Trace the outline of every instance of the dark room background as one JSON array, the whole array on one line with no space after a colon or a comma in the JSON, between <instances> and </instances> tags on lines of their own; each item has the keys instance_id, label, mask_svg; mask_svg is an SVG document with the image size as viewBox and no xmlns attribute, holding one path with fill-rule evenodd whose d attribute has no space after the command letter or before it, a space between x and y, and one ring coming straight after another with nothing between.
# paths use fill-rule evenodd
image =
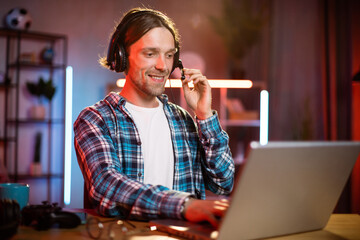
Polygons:
<instances>
[{"instance_id":1,"label":"dark room background","mask_svg":"<svg viewBox=\"0 0 360 240\"><path fill-rule=\"evenodd\" d=\"M265 15L259 41L248 50L242 61L242 65L245 71L245 78L264 83L270 95L269 140L348 140L355 139L353 122L352 97L353 76L360 71L360 1L352 0L253 0L253 12ZM99 67L98 58L106 53L109 36L115 24L126 11L133 7L145 6L163 11L174 20L181 35L181 54L196 54L205 62L204 73L209 79L226 79L232 77L229 69L231 59L221 39L210 23L209 16L220 16L222 12L222 0L185 0L181 1L165 0L132 1L126 0L64 0L60 1L50 0L0 0L0 17L4 17L9 10L15 7L27 8L32 17L32 24L29 30L34 31L67 35L68 43L67 64L73 67L74 74L73 89L73 108L72 117L74 121L82 109L97 102L105 96L107 87L123 76ZM71 159L72 163L71 202L69 206L76 208L82 207L83 179L73 150ZM349 209L352 195L357 196L350 184L347 189L348 197L346 205ZM360 206L353 204L357 211L360 211ZM355 182L352 186L360 187ZM3 46L0 50L3 57ZM359 192L357 200L360 201Z\"/></svg>"}]
</instances>

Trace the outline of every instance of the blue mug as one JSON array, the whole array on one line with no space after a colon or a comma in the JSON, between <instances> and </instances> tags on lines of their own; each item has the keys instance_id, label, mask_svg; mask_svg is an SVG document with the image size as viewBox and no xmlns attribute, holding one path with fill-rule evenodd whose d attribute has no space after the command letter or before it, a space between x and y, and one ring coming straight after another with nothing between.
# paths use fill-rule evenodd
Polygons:
<instances>
[{"instance_id":1,"label":"blue mug","mask_svg":"<svg viewBox=\"0 0 360 240\"><path fill-rule=\"evenodd\" d=\"M20 207L20 210L27 205L28 205L29 199L29 186L28 184L20 183L0 183L0 199L6 199L15 200L19 203Z\"/></svg>"}]
</instances>

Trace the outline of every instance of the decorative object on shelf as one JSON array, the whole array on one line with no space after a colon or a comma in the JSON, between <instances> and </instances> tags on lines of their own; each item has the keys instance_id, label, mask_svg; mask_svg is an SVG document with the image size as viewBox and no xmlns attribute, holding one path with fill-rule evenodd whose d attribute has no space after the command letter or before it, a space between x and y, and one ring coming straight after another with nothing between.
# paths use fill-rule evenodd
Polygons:
<instances>
[{"instance_id":1,"label":"decorative object on shelf","mask_svg":"<svg viewBox=\"0 0 360 240\"><path fill-rule=\"evenodd\" d=\"M38 82L37 83L29 82L26 83L27 91L28 89L29 93L38 98L39 102L38 105L34 105L30 110L30 114L29 114L31 118L36 119L43 120L45 117L45 107L44 107L42 99L45 98L49 101L51 102L56 90L56 88L53 84L52 79L50 79L46 81L41 77L40 77Z\"/></svg>"},{"instance_id":2,"label":"decorative object on shelf","mask_svg":"<svg viewBox=\"0 0 360 240\"><path fill-rule=\"evenodd\" d=\"M41 160L41 149L42 135L39 131L36 135L35 147L34 154L33 162L31 164L30 170L30 174L34 176L38 176L42 174L42 168L40 160Z\"/></svg>"},{"instance_id":3,"label":"decorative object on shelf","mask_svg":"<svg viewBox=\"0 0 360 240\"><path fill-rule=\"evenodd\" d=\"M30 27L32 23L32 18L31 16L25 8L13 8L6 14L5 19L5 23L7 27L11 29L22 30L28 30Z\"/></svg>"},{"instance_id":4,"label":"decorative object on shelf","mask_svg":"<svg viewBox=\"0 0 360 240\"><path fill-rule=\"evenodd\" d=\"M43 62L47 64L52 64L54 56L54 52L52 47L51 46L47 46L49 47L46 47L41 51L40 58L42 61Z\"/></svg>"},{"instance_id":5,"label":"decorative object on shelf","mask_svg":"<svg viewBox=\"0 0 360 240\"><path fill-rule=\"evenodd\" d=\"M25 53L21 53L19 57L19 62L22 63L26 63L35 64L36 62L36 53L34 52L23 52Z\"/></svg>"},{"instance_id":6,"label":"decorative object on shelf","mask_svg":"<svg viewBox=\"0 0 360 240\"><path fill-rule=\"evenodd\" d=\"M258 111L252 111L246 110L243 104L240 99L236 98L228 98L226 102L229 118L231 120L257 120L259 119L259 115Z\"/></svg>"},{"instance_id":7,"label":"decorative object on shelf","mask_svg":"<svg viewBox=\"0 0 360 240\"><path fill-rule=\"evenodd\" d=\"M41 104L37 105L33 105L29 110L29 117L32 119L39 120L43 120L45 119L46 111L45 106Z\"/></svg>"},{"instance_id":8,"label":"decorative object on shelf","mask_svg":"<svg viewBox=\"0 0 360 240\"><path fill-rule=\"evenodd\" d=\"M222 0L222 16L219 17L209 16L209 20L215 31L222 39L230 57L230 62L229 67L231 78L238 79L245 78L245 72L242 66L242 59L253 46L260 41L262 28L267 21L267 16L265 15L266 1L260 2L261 6L259 12L254 6L254 1L248 0L234 1L236 0Z\"/></svg>"}]
</instances>

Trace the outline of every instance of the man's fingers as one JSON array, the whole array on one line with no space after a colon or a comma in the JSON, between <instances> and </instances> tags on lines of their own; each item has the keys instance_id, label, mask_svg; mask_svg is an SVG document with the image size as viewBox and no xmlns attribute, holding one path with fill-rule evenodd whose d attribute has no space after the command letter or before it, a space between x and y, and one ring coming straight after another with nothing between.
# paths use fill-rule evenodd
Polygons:
<instances>
[{"instance_id":1,"label":"man's fingers","mask_svg":"<svg viewBox=\"0 0 360 240\"><path fill-rule=\"evenodd\" d=\"M226 207L230 206L229 205L229 201L226 199L222 199L220 200L216 200L214 203L214 204L219 205Z\"/></svg>"},{"instance_id":2,"label":"man's fingers","mask_svg":"<svg viewBox=\"0 0 360 240\"><path fill-rule=\"evenodd\" d=\"M195 85L195 81L196 82L202 79L206 79L205 75L204 77L203 74L199 71L201 70L195 69L190 69L184 68L184 73L187 77L188 76L185 80L183 80L184 83L188 83L192 81L193 81Z\"/></svg>"},{"instance_id":3,"label":"man's fingers","mask_svg":"<svg viewBox=\"0 0 360 240\"><path fill-rule=\"evenodd\" d=\"M213 213L217 216L219 217L223 217L225 214L229 206L229 202L226 200L227 201L220 200L219 201L215 201L214 204L214 208Z\"/></svg>"},{"instance_id":4,"label":"man's fingers","mask_svg":"<svg viewBox=\"0 0 360 240\"><path fill-rule=\"evenodd\" d=\"M220 222L213 214L209 213L207 216L207 220L213 227L218 228L220 223Z\"/></svg>"}]
</instances>

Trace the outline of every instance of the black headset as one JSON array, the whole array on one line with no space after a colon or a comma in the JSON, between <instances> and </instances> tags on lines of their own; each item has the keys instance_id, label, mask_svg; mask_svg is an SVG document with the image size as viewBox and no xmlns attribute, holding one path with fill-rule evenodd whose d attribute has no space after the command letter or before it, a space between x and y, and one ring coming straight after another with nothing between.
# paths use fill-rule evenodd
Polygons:
<instances>
[{"instance_id":1,"label":"black headset","mask_svg":"<svg viewBox=\"0 0 360 240\"><path fill-rule=\"evenodd\" d=\"M117 27L111 38L108 50L107 59L107 63L110 69L117 72L122 72L126 70L127 66L127 57L126 50L124 44L124 38L130 24L135 21L140 17L144 15L149 14L153 15L159 18L164 18L163 14L152 10L142 9L140 10L134 10L126 15L124 17L120 23ZM174 56L174 60L173 67L171 73L179 64L179 51L180 45L178 41L174 37L175 43L175 47L178 49Z\"/></svg>"},{"instance_id":2,"label":"black headset","mask_svg":"<svg viewBox=\"0 0 360 240\"><path fill-rule=\"evenodd\" d=\"M2 199L0 201L0 239L7 239L13 236L17 231L19 225L21 221L21 216L20 207L17 201L16 200Z\"/></svg>"}]
</instances>

